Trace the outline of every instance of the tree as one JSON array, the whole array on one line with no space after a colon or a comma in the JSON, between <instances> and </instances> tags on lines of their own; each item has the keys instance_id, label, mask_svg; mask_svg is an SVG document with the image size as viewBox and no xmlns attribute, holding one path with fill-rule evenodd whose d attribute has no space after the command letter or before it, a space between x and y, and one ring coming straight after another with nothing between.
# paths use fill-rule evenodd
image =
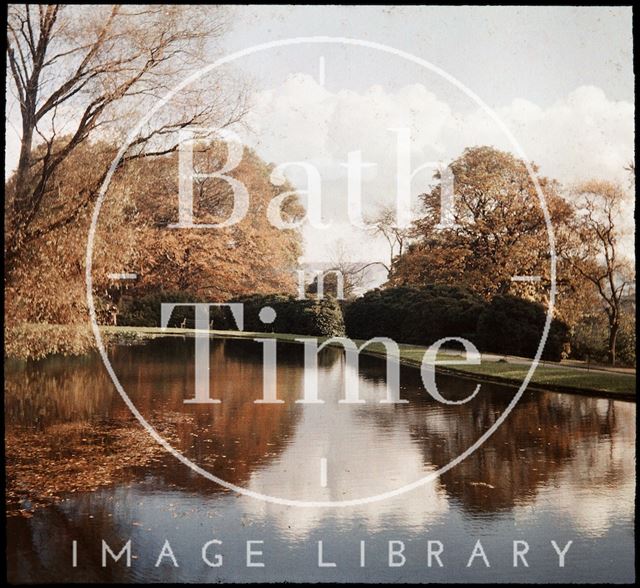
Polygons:
<instances>
[{"instance_id":1,"label":"tree","mask_svg":"<svg viewBox=\"0 0 640 588\"><path fill-rule=\"evenodd\" d=\"M574 198L577 211L572 226L575 237L574 247L567 253L567 260L585 281L595 287L603 304L608 321L608 358L613 366L616 361L616 343L621 324L622 306L626 294L635 280L633 268L630 262L623 257L620 245L620 239L623 233L620 224L624 212L623 207L626 197L624 190L618 185L610 182L594 180L582 184L574 190Z\"/></svg>"},{"instance_id":2,"label":"tree","mask_svg":"<svg viewBox=\"0 0 640 588\"><path fill-rule=\"evenodd\" d=\"M350 299L354 297L366 287L366 272L369 267L380 264L381 262L362 263L354 261L344 241L339 239L333 247L330 253L331 260L326 264L327 269L315 271L321 271L323 296L329 294L337 298ZM318 276L317 272L311 283L306 286L306 294L318 294Z\"/></svg>"},{"instance_id":3,"label":"tree","mask_svg":"<svg viewBox=\"0 0 640 588\"><path fill-rule=\"evenodd\" d=\"M125 163L111 184L108 196L104 201L95 236L92 270L94 299L99 324L113 324L119 312L134 298L146 297L153 304L170 300L219 302L250 293L293 293L295 289L293 268L301 251L301 236L297 230L280 230L270 224L265 212L268 203L282 191L292 192L288 183L276 188L269 180L272 167L247 148L242 160L230 174L247 187L252 203L243 221L224 229L172 229L167 227L178 220L178 157L176 153L132 160ZM5 285L8 346L15 355L26 356L43 345L37 336L29 339L21 325L28 323L82 326L87 323L84 263L86 237L91 219L90 210L84 210L73 223L53 229L35 247L25 248L11 283ZM84 142L52 174L43 203L43 222L100 175L104 165L118 149L113 145ZM218 222L227 217L232 203L231 189L225 181L212 177L199 185L194 198L196 222ZM84 352L92 338L65 329L60 341L47 336L51 349L72 353ZM219 169L226 156L224 144L214 143L198 147L196 160L207 169ZM291 222L303 214L303 209L293 195L282 204L282 217ZM136 281L113 281L108 275L124 271L136 274ZM15 177L7 183L7 203L10 207Z\"/></svg>"},{"instance_id":4,"label":"tree","mask_svg":"<svg viewBox=\"0 0 640 588\"><path fill-rule=\"evenodd\" d=\"M6 236L5 241L6 281L10 281L25 249L44 239L54 230L74 223L94 200L109 168L110 159L106 159L94 181L85 185L77 196L54 211L44 202L57 171L79 147L91 140L122 139L136 116L143 112L175 83L199 65L201 52L226 29L226 11L218 7L106 5L81 6L24 4L8 6L7 68L12 90L19 106L21 120L19 157L15 173L11 207L5 215ZM245 109L243 93L222 91L219 82L210 78L206 82L189 88L149 123L133 141L121 162L175 150L178 142L173 133L190 125L226 126L241 119Z\"/></svg>"},{"instance_id":5,"label":"tree","mask_svg":"<svg viewBox=\"0 0 640 588\"><path fill-rule=\"evenodd\" d=\"M87 5L11 5L8 9L7 74L10 103L18 106L20 145L16 169L5 183L5 249L6 339L9 352L23 356L40 355L47 350L74 353L85 351L91 341L86 324L84 280L84 251L91 209L113 160L133 124L174 85L205 64L203 56L216 50L216 42L227 27L227 9L218 7ZM99 316L113 314L112 287L106 280L107 272L119 272L136 256L135 223L130 222L136 210L130 187L135 162L149 162L178 149L178 131L192 126L225 127L240 121L246 109L245 90L227 71L223 77L210 75L186 88L144 126L123 156L109 186L115 197L104 200L94 250L94 294ZM47 327L47 335L25 328L28 323L68 325L61 330Z\"/></svg>"},{"instance_id":6,"label":"tree","mask_svg":"<svg viewBox=\"0 0 640 588\"><path fill-rule=\"evenodd\" d=\"M425 213L414 225L413 234L414 240L403 255L398 258L390 278L392 285L426 285L439 283L464 286L488 300L497 294L509 293L547 303L550 283L550 252L546 223L534 185L523 162L512 155L489 147L469 148L450 165L454 178L454 204L451 227L440 228L441 185L437 185L422 197ZM571 207L560 195L557 183L542 176L539 181L556 234L556 250L562 249L567 237L566 224L572 213ZM557 283L559 292L572 287L571 275L559 270ZM513 276L539 276L539 282L513 282Z\"/></svg>"},{"instance_id":7,"label":"tree","mask_svg":"<svg viewBox=\"0 0 640 588\"><path fill-rule=\"evenodd\" d=\"M393 270L397 257L402 256L406 245L408 244L411 234L411 230L406 228L401 228L396 225L396 218L397 212L394 206L390 205L382 205L378 210L368 221L371 226L370 233L376 237L382 236L386 241L389 248L389 263L378 262L386 268L389 275Z\"/></svg>"},{"instance_id":8,"label":"tree","mask_svg":"<svg viewBox=\"0 0 640 588\"><path fill-rule=\"evenodd\" d=\"M46 232L46 236L33 242L22 250L19 262L13 268L10 280L5 281L5 351L11 355L26 357L36 357L50 352L81 353L90 346L92 338L87 325L86 288L84 277L84 258L87 234L90 222L90 210L83 210L73 223L62 224ZM97 310L100 319L112 310L107 302L106 291L110 284L106 273L113 271L121 271L120 260L129 256L134 249L134 227L129 220L133 205L129 193L117 177L111 186L118 196L106 199L100 219L100 230L96 233L93 270ZM41 226L47 226L50 218L75 199L102 174L103 168L118 150L112 145L87 141L74 150L55 170L47 183L47 189L42 200L40 213L34 220L31 231L39 231ZM6 209L11 209L16 180L14 175L5 185ZM44 326L30 330L26 325L36 323ZM117 247L107 238L117 236ZM63 328L45 327L45 325L68 325ZM35 152L37 156L45 147L40 145Z\"/></svg>"},{"instance_id":9,"label":"tree","mask_svg":"<svg viewBox=\"0 0 640 588\"><path fill-rule=\"evenodd\" d=\"M629 173L629 182L631 188L635 187L635 161L633 160L623 168Z\"/></svg>"},{"instance_id":10,"label":"tree","mask_svg":"<svg viewBox=\"0 0 640 588\"><path fill-rule=\"evenodd\" d=\"M301 237L298 230L276 228L269 222L266 212L269 202L283 192L293 192L293 187L287 183L277 187L269 181L273 166L266 163L251 150L245 147L242 160L229 174L246 186L250 199L250 205L244 220L225 228L199 228L179 229L167 227L178 222L178 156L174 153L151 159L143 159L128 163L126 175L130 180L126 185L134 205L136 232L135 255L129 262L130 270L140 275L133 294L138 295L163 289L189 292L213 302L249 294L295 293L295 267L301 252ZM233 206L233 193L227 181L203 176L194 187L194 219L197 224L220 223L229 217ZM206 171L221 169L227 157L227 147L222 141L199 143L194 150L194 167ZM301 218L305 211L294 195L282 202L281 211L284 220L292 222Z\"/></svg>"}]
</instances>

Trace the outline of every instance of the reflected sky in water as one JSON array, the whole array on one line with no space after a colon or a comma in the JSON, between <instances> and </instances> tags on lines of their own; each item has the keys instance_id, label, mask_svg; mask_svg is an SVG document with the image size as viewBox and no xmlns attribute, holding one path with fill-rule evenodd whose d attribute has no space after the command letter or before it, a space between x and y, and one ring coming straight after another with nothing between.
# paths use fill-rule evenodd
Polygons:
<instances>
[{"instance_id":1,"label":"reflected sky in water","mask_svg":"<svg viewBox=\"0 0 640 588\"><path fill-rule=\"evenodd\" d=\"M632 581L635 468L635 403L543 392L527 392L495 434L475 453L431 483L386 501L342 508L285 507L238 495L197 475L168 455L95 492L81 492L37 511L31 518L9 517L8 565L11 581L216 581L220 580L361 581ZM515 389L483 383L480 395L462 406L443 406L425 392L418 369L401 368L401 395L409 404L381 406L377 401L385 395L385 363L376 357L361 357L360 392L366 405L337 404L343 396L344 356L338 349L327 349L320 355L319 391L325 405L302 405L303 359L301 346L279 343L278 394L284 405L254 405L262 392L261 345L247 341L217 340L211 345L211 396L222 400L221 405L183 405L193 392L193 341L180 338L161 338L144 345L114 347L110 354L115 371L142 414L156 427L178 413L174 446L196 463L228 481L255 491L297 500L343 500L370 496L408 484L448 464L488 429L513 397ZM86 422L99 429L106 422L128 422L137 427L96 356L74 359L53 358L37 363L10 365L6 371L5 411L8 430L19 437L21 431L39 430L45 444L59 423ZM100 568L100 542L103 538L118 546L131 537L136 558L129 571L120 564ZM211 570L200 561L201 545L214 538L222 540L223 567ZM438 388L450 399L466 397L475 383L438 375ZM265 569L244 567L247 540L264 540ZM387 567L388 540L404 540L407 563L398 569ZM512 540L528 540L530 568L512 568ZM444 569L426 567L427 540L442 540ZM181 566L153 567L165 539L169 539ZM479 561L470 569L465 567L476 540L481 539L492 568ZM574 541L561 570L550 541ZM317 540L323 540L326 559L336 562L336 568L317 568ZM70 568L71 540L79 541L79 567ZM320 485L320 458L327 459L327 487ZM366 540L366 568L360 568L360 540Z\"/></svg>"}]
</instances>

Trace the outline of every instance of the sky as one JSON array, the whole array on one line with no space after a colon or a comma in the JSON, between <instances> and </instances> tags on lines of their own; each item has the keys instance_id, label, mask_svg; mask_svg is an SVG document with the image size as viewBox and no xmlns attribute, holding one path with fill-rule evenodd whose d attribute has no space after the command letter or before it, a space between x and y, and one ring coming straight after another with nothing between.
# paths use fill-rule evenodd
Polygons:
<instances>
[{"instance_id":1,"label":"sky","mask_svg":"<svg viewBox=\"0 0 640 588\"><path fill-rule=\"evenodd\" d=\"M595 176L628 184L625 166L633 159L634 80L632 62L631 8L601 7L438 7L251 6L236 9L234 29L224 41L227 51L235 51L261 43L295 37L330 36L378 42L422 58L457 79L493 109L512 132L528 158L540 166L540 172L569 185ZM303 44L264 51L238 61L236 65L251 77L256 91L254 107L247 120L255 133L247 138L265 159L276 162L304 160L318 164L323 174L323 212L334 221L328 230L305 229L305 261L326 261L334 254L333 242L344 240L355 258L366 262L384 255L382 242L374 243L344 221L346 173L340 166L349 150L361 149L365 160L377 164L363 173L364 210L394 199L396 165L392 127L411 127L413 169L426 161L451 161L467 146L487 144L514 152L511 142L470 97L438 75L397 56L366 48L340 45ZM415 177L411 188L414 197L428 186L431 171L426 170ZM288 174L302 190L306 185L305 176L291 169Z\"/></svg>"},{"instance_id":2,"label":"sky","mask_svg":"<svg viewBox=\"0 0 640 588\"><path fill-rule=\"evenodd\" d=\"M383 43L412 53L436 64L476 91L492 106L505 105L517 98L526 98L545 108L583 84L603 88L611 100L633 101L631 9L622 7L400 7L290 6L249 6L236 8L234 26L224 43L227 49L236 50L267 41L292 37L321 35L347 37ZM335 69L327 79L338 87L352 86L362 90L381 75L398 85L412 83L415 72L396 68L384 70L377 61L368 64L357 78ZM264 78L277 78L305 67L315 74L315 61L298 52L282 63L274 63L262 73Z\"/></svg>"},{"instance_id":3,"label":"sky","mask_svg":"<svg viewBox=\"0 0 640 588\"><path fill-rule=\"evenodd\" d=\"M379 43L418 56L461 83L494 110L515 137L528 159L540 165L540 173L556 178L566 185L593 177L628 183L624 166L633 159L634 78L632 56L631 8L625 7L445 7L259 6L232 7L232 28L223 40L221 54L227 54L263 43L298 37L343 37ZM399 56L369 48L344 44L303 43L269 49L234 61L230 66L250 81L252 106L242 138L266 160L276 163L306 161L317 167L321 176L323 217L331 227L320 230L306 225L304 262L330 262L339 242L352 252L353 261L371 261L387 257L385 246L346 222L347 153L361 150L363 160L373 164L362 172L363 211L372 213L379 204L394 202L396 189L396 136L392 128L410 128L412 170L427 162L449 162L468 146L487 144L514 152L513 144L475 101L444 77ZM425 169L413 178L411 189L414 200L431 182L432 170ZM8 124L6 169L15 165L17 140L12 126ZM300 191L307 188L307 175L295 164L284 172Z\"/></svg>"}]
</instances>

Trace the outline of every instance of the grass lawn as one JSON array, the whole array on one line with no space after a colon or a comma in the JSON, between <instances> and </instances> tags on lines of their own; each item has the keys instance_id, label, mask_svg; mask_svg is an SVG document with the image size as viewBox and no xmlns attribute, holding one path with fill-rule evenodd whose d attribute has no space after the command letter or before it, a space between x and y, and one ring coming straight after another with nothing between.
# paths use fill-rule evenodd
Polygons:
<instances>
[{"instance_id":1,"label":"grass lawn","mask_svg":"<svg viewBox=\"0 0 640 588\"><path fill-rule=\"evenodd\" d=\"M528 386L568 392L613 396L635 400L636 384L635 374L601 371L568 366L543 364L542 361L536 369ZM480 365L456 365L452 367L443 366L447 372L458 372L462 374L514 385L519 385L527 374L530 364L525 360L521 363L484 360ZM192 335L195 331L191 329L169 328L164 330L150 327L118 327L106 326L100 328L104 333L146 338L150 336L160 336L169 334L182 335ZM293 342L305 336L289 334L222 331L213 330L208 333L214 337L231 338L274 338L284 342ZM400 359L405 364L419 366L427 347L400 344ZM380 343L373 343L362 352L378 355L384 355L384 346ZM437 357L439 362L461 358L456 352L439 351ZM359 345L363 344L362 340L354 340Z\"/></svg>"},{"instance_id":2,"label":"grass lawn","mask_svg":"<svg viewBox=\"0 0 640 588\"><path fill-rule=\"evenodd\" d=\"M558 387L574 388L578 390L605 392L612 395L629 396L635 398L636 386L636 380L634 375L611 372L590 370L577 368L543 365L539 363L529 383L538 387L552 389ZM509 363L493 362L485 362L477 366L456 366L457 370L474 374L515 381L521 383L528 372L529 366Z\"/></svg>"}]
</instances>

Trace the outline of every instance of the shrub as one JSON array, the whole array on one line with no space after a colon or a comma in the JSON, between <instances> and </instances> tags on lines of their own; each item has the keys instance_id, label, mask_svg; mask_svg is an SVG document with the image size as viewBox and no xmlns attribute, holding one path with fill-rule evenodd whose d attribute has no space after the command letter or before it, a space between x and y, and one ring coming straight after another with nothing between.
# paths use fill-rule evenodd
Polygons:
<instances>
[{"instance_id":1,"label":"shrub","mask_svg":"<svg viewBox=\"0 0 640 588\"><path fill-rule=\"evenodd\" d=\"M68 355L82 355L91 350L95 343L93 332L88 324L55 325L43 323L27 323L11 324L6 321L4 330L5 342L4 352L6 357L22 360L37 360L53 354Z\"/></svg>"},{"instance_id":2,"label":"shrub","mask_svg":"<svg viewBox=\"0 0 640 588\"><path fill-rule=\"evenodd\" d=\"M581 360L590 360L597 363L606 362L608 354L607 345L608 330L606 316L602 313L599 315L591 315L583 317L575 326L572 332L571 339L571 354L573 358Z\"/></svg>"},{"instance_id":3,"label":"shrub","mask_svg":"<svg viewBox=\"0 0 640 588\"><path fill-rule=\"evenodd\" d=\"M254 295L249 297L237 298L230 302L244 303L244 330L258 332L275 332L322 336L344 336L344 327L341 309L337 301L330 296L320 300L298 300L292 296L276 295ZM191 294L178 291L159 291L137 298L129 298L122 301L118 318L118 325L159 327L161 319L161 303L166 302L207 302ZM210 325L213 329L228 330L236 330L237 326L229 309L212 307L210 311ZM193 328L195 324L193 307L174 307L168 326ZM259 311L266 306L272 307L276 312L276 320L271 324L264 324L259 318Z\"/></svg>"},{"instance_id":4,"label":"shrub","mask_svg":"<svg viewBox=\"0 0 640 588\"><path fill-rule=\"evenodd\" d=\"M444 337L463 337L473 341L475 337L477 320L484 304L481 300L463 288L443 285L434 285L420 288L402 287L374 290L347 304L345 311L345 326L349 337L359 339L368 339L378 336L384 336L400 342L427 346Z\"/></svg>"},{"instance_id":5,"label":"shrub","mask_svg":"<svg viewBox=\"0 0 640 588\"><path fill-rule=\"evenodd\" d=\"M150 293L139 298L123 297L120 302L117 320L118 325L153 327L161 327L161 304L171 302L176 303L205 302L192 294L180 291L169 291L162 290ZM178 327L185 326L190 328L194 327L194 308L187 306L174 308L169 321L168 327Z\"/></svg>"},{"instance_id":6,"label":"shrub","mask_svg":"<svg viewBox=\"0 0 640 588\"><path fill-rule=\"evenodd\" d=\"M345 332L341 308L338 302L332 297L326 297L320 300L314 299L299 300L292 296L276 295L256 295L237 299L232 302L240 302L244 304L244 330L259 332L273 332L320 336L344 336ZM270 324L264 324L259 318L259 311L266 306L273 308L277 314L274 322ZM234 324L229 322L228 316L226 325L219 328L235 328Z\"/></svg>"},{"instance_id":7,"label":"shrub","mask_svg":"<svg viewBox=\"0 0 640 588\"><path fill-rule=\"evenodd\" d=\"M624 313L622 317L621 325L617 336L616 347L616 360L621 365L636 367L636 342L635 315L630 313Z\"/></svg>"},{"instance_id":8,"label":"shrub","mask_svg":"<svg viewBox=\"0 0 640 588\"><path fill-rule=\"evenodd\" d=\"M535 357L543 332L546 316L545 308L540 304L509 295L498 295L493 298L483 311L478 321L478 344L483 351L527 357ZM568 348L569 342L569 328L564 322L554 319L551 324L545 346L541 357L546 360L560 361Z\"/></svg>"}]
</instances>

